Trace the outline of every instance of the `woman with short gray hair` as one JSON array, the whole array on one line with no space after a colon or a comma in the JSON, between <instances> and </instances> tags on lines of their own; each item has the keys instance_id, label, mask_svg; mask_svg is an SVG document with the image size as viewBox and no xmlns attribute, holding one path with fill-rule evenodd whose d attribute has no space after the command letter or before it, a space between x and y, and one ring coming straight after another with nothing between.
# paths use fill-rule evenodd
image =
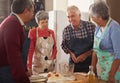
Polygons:
<instances>
[{"instance_id":1,"label":"woman with short gray hair","mask_svg":"<svg viewBox=\"0 0 120 83\"><path fill-rule=\"evenodd\" d=\"M99 73L97 72L98 77L101 77L99 78L105 81L107 81L107 83L120 83L120 43L117 42L120 42L120 38L117 37L120 37L120 27L119 23L114 20L110 18L109 11L109 9L105 2L100 1L98 2L93 3L90 7L90 15L92 19L98 26L96 28L94 36L94 49L92 57L92 64L94 68L95 71L96 69L96 66L99 65L99 69L97 68L100 72ZM95 64L97 63L97 65Z\"/></svg>"},{"instance_id":2,"label":"woman with short gray hair","mask_svg":"<svg viewBox=\"0 0 120 83\"><path fill-rule=\"evenodd\" d=\"M35 16L35 19L38 24L40 20L49 19L48 13L45 11L38 11Z\"/></svg>"},{"instance_id":3,"label":"woman with short gray hair","mask_svg":"<svg viewBox=\"0 0 120 83\"><path fill-rule=\"evenodd\" d=\"M97 1L96 4L91 5L90 8L90 15L93 15L91 16L96 17L101 16L103 18L101 19L108 20L110 15L109 14L109 7L105 4L107 3L102 2L98 3Z\"/></svg>"},{"instance_id":4,"label":"woman with short gray hair","mask_svg":"<svg viewBox=\"0 0 120 83\"><path fill-rule=\"evenodd\" d=\"M56 47L56 41L54 31L48 28L48 21L49 17L47 12L45 11L38 11L35 16L36 22L38 23L38 27L36 28L34 28L29 31L29 35L28 36L30 39L31 40L30 45L28 56L28 71L32 74L40 74L40 73L52 71L54 67L53 60L56 59L57 48Z\"/></svg>"}]
</instances>

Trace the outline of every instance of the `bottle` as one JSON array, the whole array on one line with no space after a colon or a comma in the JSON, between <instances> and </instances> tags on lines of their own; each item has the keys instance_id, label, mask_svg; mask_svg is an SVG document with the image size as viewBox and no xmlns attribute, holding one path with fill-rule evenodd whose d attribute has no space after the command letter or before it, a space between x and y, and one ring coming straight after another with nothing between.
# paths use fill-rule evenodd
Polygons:
<instances>
[{"instance_id":1,"label":"bottle","mask_svg":"<svg viewBox=\"0 0 120 83\"><path fill-rule=\"evenodd\" d=\"M88 79L88 83L95 83L95 74L93 70L93 66L89 66Z\"/></svg>"}]
</instances>

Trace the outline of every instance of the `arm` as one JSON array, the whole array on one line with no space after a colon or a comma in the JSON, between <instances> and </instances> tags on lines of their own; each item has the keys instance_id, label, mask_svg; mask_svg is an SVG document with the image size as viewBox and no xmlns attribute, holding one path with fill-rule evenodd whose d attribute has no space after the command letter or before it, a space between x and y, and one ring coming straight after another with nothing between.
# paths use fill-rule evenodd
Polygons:
<instances>
[{"instance_id":1,"label":"arm","mask_svg":"<svg viewBox=\"0 0 120 83\"><path fill-rule=\"evenodd\" d=\"M120 38L118 38L120 35L120 26L114 26L111 31L111 36L110 36L113 47L114 53L114 60L112 64L112 66L109 73L109 82L113 81L115 79L113 79L120 65L120 45L119 41L120 43ZM116 35L117 35L117 36L116 37ZM112 77L113 77L113 78L112 79Z\"/></svg>"},{"instance_id":2,"label":"arm","mask_svg":"<svg viewBox=\"0 0 120 83\"><path fill-rule=\"evenodd\" d=\"M92 55L92 50L90 50L86 52L77 57L77 64L79 62L83 62L87 57Z\"/></svg>"},{"instance_id":3,"label":"arm","mask_svg":"<svg viewBox=\"0 0 120 83\"><path fill-rule=\"evenodd\" d=\"M120 65L120 60L119 59L115 59L113 62L111 69L109 73L109 77L112 78L113 76L113 79L115 75L117 70L118 70L118 69Z\"/></svg>"},{"instance_id":4,"label":"arm","mask_svg":"<svg viewBox=\"0 0 120 83\"><path fill-rule=\"evenodd\" d=\"M92 56L92 63L91 64L93 67L94 72L96 72L96 68L97 60L97 56L95 51L93 51Z\"/></svg>"},{"instance_id":5,"label":"arm","mask_svg":"<svg viewBox=\"0 0 120 83\"><path fill-rule=\"evenodd\" d=\"M63 37L61 46L64 51L64 52L68 54L69 53L72 59L76 64L77 60L77 59L75 55L70 49L70 41L69 32L67 28L65 28L63 32L62 38Z\"/></svg>"},{"instance_id":6,"label":"arm","mask_svg":"<svg viewBox=\"0 0 120 83\"><path fill-rule=\"evenodd\" d=\"M32 40L30 40L30 46L29 50L27 63L28 69L31 69L32 67L32 61L33 55L35 48L35 42Z\"/></svg>"},{"instance_id":7,"label":"arm","mask_svg":"<svg viewBox=\"0 0 120 83\"><path fill-rule=\"evenodd\" d=\"M77 64L77 59L74 53L70 50L68 50L68 54L69 53L71 57L75 64L76 62Z\"/></svg>"},{"instance_id":8,"label":"arm","mask_svg":"<svg viewBox=\"0 0 120 83\"><path fill-rule=\"evenodd\" d=\"M52 30L52 35L54 42L54 44L52 52L52 59L56 59L57 49L55 36L54 32Z\"/></svg>"},{"instance_id":9,"label":"arm","mask_svg":"<svg viewBox=\"0 0 120 83\"><path fill-rule=\"evenodd\" d=\"M30 39L30 45L28 54L27 65L28 71L32 71L32 62L33 54L35 49L36 39L36 31L34 34L34 32L31 28L28 35L28 36Z\"/></svg>"},{"instance_id":10,"label":"arm","mask_svg":"<svg viewBox=\"0 0 120 83\"><path fill-rule=\"evenodd\" d=\"M89 32L91 35L90 34L91 38L90 41L92 42L91 44L93 44L93 40L94 40L94 31L95 31L95 25L93 23L90 22L86 22L86 25L85 26L91 30L89 30L90 32ZM78 58L77 58L77 62L83 62L87 57L92 55L92 50L90 50L78 56ZM93 47L90 48L92 49ZM87 26L86 25L87 25Z\"/></svg>"}]
</instances>

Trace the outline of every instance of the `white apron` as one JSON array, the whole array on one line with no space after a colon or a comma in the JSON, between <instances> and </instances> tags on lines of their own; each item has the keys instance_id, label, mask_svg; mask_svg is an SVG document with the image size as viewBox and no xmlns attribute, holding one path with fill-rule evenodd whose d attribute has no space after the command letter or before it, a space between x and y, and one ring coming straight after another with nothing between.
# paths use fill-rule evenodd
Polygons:
<instances>
[{"instance_id":1,"label":"white apron","mask_svg":"<svg viewBox=\"0 0 120 83\"><path fill-rule=\"evenodd\" d=\"M53 60L51 60L52 53L54 42L53 38L51 33L49 31L50 35L51 36L45 37L38 37L38 28L35 30L37 30L36 33L36 43L35 50L33 55L32 66L32 72L33 74L37 74L45 72L48 72L52 70L53 68Z\"/></svg>"}]
</instances>

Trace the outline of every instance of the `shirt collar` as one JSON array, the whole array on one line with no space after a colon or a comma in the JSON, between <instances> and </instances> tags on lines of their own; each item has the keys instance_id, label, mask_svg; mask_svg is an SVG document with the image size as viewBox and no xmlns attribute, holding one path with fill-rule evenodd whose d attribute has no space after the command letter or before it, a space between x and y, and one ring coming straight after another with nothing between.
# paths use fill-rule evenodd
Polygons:
<instances>
[{"instance_id":1,"label":"shirt collar","mask_svg":"<svg viewBox=\"0 0 120 83\"><path fill-rule=\"evenodd\" d=\"M74 28L75 27L71 24L70 24L72 28L73 30ZM80 25L79 24L78 29L81 27L81 22Z\"/></svg>"},{"instance_id":2,"label":"shirt collar","mask_svg":"<svg viewBox=\"0 0 120 83\"><path fill-rule=\"evenodd\" d=\"M12 14L14 14L18 19L20 23L20 24L24 26L25 25L21 18L15 13L12 12Z\"/></svg>"}]
</instances>

